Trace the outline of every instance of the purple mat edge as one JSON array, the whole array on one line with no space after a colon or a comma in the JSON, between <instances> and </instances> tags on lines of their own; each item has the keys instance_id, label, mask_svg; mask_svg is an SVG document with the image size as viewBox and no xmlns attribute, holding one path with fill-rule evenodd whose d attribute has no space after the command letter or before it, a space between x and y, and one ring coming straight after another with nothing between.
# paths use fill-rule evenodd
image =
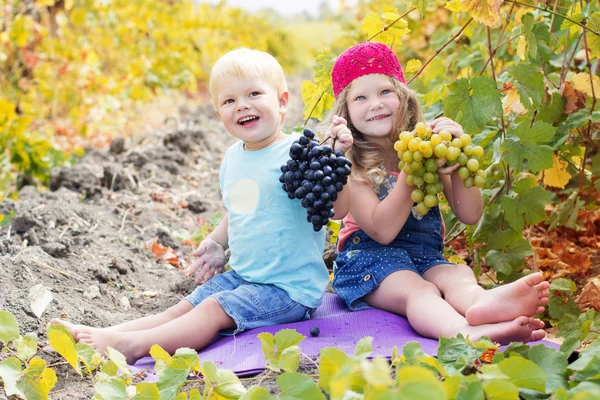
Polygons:
<instances>
[{"instance_id":1,"label":"purple mat edge","mask_svg":"<svg viewBox=\"0 0 600 400\"><path fill-rule=\"evenodd\" d=\"M302 325L315 325L320 322L345 316L356 317L361 311L353 313L347 310L337 295L328 292L323 302L323 307L318 310L315 316L323 316L323 318L315 318L310 320L287 324L263 327L244 332L237 336L239 340L248 340L257 341L256 335L262 332L269 332L273 333L283 329L294 329L303 331L307 329ZM402 318L412 332L399 338L398 348L401 351L405 344L411 342L419 342L424 352L436 357L438 344L437 340L421 337L413 330L404 318L381 310L370 309L365 312L390 316L394 318ZM219 367L219 361L212 360L204 354L213 352L221 346L231 343L231 337L224 337L214 341L206 347L198 352L201 361L214 361ZM154 375L154 360L150 357L144 357L130 367L134 373L140 372L145 370L149 372L147 379ZM221 367L233 370L239 377L253 376L264 371L266 363L262 358L260 367L255 365L240 369ZM544 340L527 343L530 347L541 344L552 348L559 349L560 345ZM392 354L379 354L377 350L382 347L391 352L390 346L379 346L373 345L373 356L383 357L389 360ZM326 344L317 349L317 354L307 354L312 357L318 357L321 349L325 347L331 347L331 344ZM499 350L504 351L508 346L501 346ZM307 339L312 339L306 331ZM340 349L351 355L348 350ZM249 340L248 336L253 336Z\"/></svg>"}]
</instances>

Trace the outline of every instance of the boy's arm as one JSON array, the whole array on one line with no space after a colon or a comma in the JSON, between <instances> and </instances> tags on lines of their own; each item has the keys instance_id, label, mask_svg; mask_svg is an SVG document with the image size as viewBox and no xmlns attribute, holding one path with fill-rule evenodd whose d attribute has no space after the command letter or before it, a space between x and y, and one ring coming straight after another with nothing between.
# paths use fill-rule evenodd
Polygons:
<instances>
[{"instance_id":1,"label":"boy's arm","mask_svg":"<svg viewBox=\"0 0 600 400\"><path fill-rule=\"evenodd\" d=\"M228 247L228 212L222 219L217 226L207 237L208 238L214 241L223 247L223 250L226 250Z\"/></svg>"}]
</instances>

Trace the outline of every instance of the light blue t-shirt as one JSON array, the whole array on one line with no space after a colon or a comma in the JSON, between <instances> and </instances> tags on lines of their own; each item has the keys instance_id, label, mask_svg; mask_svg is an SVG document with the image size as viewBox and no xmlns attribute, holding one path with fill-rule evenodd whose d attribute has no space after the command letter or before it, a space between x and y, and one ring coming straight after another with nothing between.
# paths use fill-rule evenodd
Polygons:
<instances>
[{"instance_id":1,"label":"light blue t-shirt","mask_svg":"<svg viewBox=\"0 0 600 400\"><path fill-rule=\"evenodd\" d=\"M286 291L293 300L308 307L315 308L319 306L330 277L322 258L325 239L325 229L315 233L311 223L307 222L305 210L298 199L289 199L279 180L281 173L280 167L289 159L289 148L298 135L294 134L261 150L255 151L244 150L243 142L237 142L227 150L220 171L220 186L225 205L229 213L228 234L228 241L231 252L229 264L241 277L250 282L274 285Z\"/></svg>"}]
</instances>

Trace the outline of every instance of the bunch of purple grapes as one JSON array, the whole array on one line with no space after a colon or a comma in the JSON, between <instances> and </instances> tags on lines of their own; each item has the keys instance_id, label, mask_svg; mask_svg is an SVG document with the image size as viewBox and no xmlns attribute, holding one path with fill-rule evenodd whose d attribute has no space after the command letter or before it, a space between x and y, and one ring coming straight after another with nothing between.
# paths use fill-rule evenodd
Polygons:
<instances>
[{"instance_id":1,"label":"bunch of purple grapes","mask_svg":"<svg viewBox=\"0 0 600 400\"><path fill-rule=\"evenodd\" d=\"M309 129L304 129L302 136L291 145L289 154L291 159L281 166L282 174L279 179L283 188L290 199L301 199L302 205L307 211L307 221L312 223L314 231L320 231L334 214L333 203L337 200L338 194L346 183L351 171L351 163L340 150L334 151L330 145L321 145L315 138L315 134Z\"/></svg>"}]
</instances>

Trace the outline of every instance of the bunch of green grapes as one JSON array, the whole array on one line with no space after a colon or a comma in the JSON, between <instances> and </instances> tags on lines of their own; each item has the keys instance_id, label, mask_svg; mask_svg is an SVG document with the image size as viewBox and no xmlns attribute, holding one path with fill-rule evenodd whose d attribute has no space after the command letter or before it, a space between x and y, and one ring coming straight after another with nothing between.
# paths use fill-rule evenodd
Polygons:
<instances>
[{"instance_id":1,"label":"bunch of green grapes","mask_svg":"<svg viewBox=\"0 0 600 400\"><path fill-rule=\"evenodd\" d=\"M465 187L469 188L475 186L480 188L484 186L486 175L485 171L479 169L480 165L480 160L484 153L482 146L471 146L471 135L463 134L457 138L452 136L447 130L443 130L436 134L424 122L418 122L415 128L415 134L405 130L399 136L399 140L395 142L394 147L400 160L398 168L406 173L406 184L415 187L411 194L412 200L417 203L416 210L420 215L426 215L430 208L437 206L439 202L438 194L443 191L443 185L439 180L438 169L451 166L457 164L461 164L456 173L464 182ZM446 162L442 167L438 167L438 159L446 158Z\"/></svg>"}]
</instances>

